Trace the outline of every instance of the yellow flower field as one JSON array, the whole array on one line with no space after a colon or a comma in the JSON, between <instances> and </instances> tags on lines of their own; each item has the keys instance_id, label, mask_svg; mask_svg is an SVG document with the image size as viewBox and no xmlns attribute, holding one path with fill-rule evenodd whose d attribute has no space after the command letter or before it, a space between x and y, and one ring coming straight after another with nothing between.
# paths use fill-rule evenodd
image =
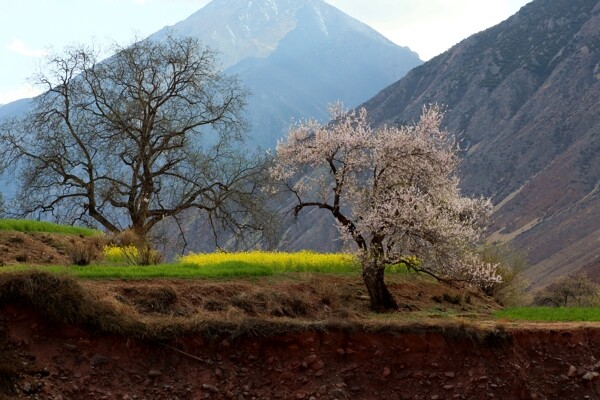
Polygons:
<instances>
[{"instance_id":1,"label":"yellow flower field","mask_svg":"<svg viewBox=\"0 0 600 400\"><path fill-rule=\"evenodd\" d=\"M179 259L179 264L192 265L199 267L225 265L231 266L237 264L245 266L255 266L269 269L274 272L350 272L357 271L357 265L355 259L352 255L335 253L319 253L308 251L302 251L293 253L279 252L252 251L250 252L243 252L227 253L223 252L191 254L184 256Z\"/></svg>"}]
</instances>

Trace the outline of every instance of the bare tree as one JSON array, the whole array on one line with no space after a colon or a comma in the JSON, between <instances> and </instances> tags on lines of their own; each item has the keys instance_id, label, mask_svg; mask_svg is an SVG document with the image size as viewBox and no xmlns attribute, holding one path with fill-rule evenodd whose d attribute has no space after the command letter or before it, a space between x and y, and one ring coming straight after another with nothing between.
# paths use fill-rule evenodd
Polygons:
<instances>
[{"instance_id":1,"label":"bare tree","mask_svg":"<svg viewBox=\"0 0 600 400\"><path fill-rule=\"evenodd\" d=\"M215 230L218 223L238 231L247 228L260 228L260 222L250 216L260 209L260 180L264 173L263 160L246 155L241 144L245 124L241 116L247 94L235 78L222 75L215 63L215 53L192 38L168 38L161 42L143 40L126 47L117 46L113 56L99 63L96 51L87 47L70 47L63 54L48 57L46 71L34 78L46 92L34 100L34 109L23 118L4 124L1 136L2 147L9 160L20 167L20 188L18 197L24 214L49 213L63 221L95 222L111 232L130 229L143 238L160 222L191 210L202 210Z\"/></svg>"},{"instance_id":2,"label":"bare tree","mask_svg":"<svg viewBox=\"0 0 600 400\"><path fill-rule=\"evenodd\" d=\"M285 142L279 144L271 175L295 195L296 203L293 212L296 216L304 209L314 207L330 212L337 221L342 237L355 244L362 267L362 276L369 294L372 308L378 312L397 308L397 303L385 285L384 274L386 266L403 262L412 268L442 279L451 279L482 283L498 281L494 266L481 261L476 254L475 248L491 208L488 200L461 197L456 174L458 163L458 149L450 135L440 128L442 113L435 107L425 109L418 124L406 127L384 127L377 130L370 129L365 109L347 113L339 106L333 106L331 113L333 123L321 125L313 121L301 123L291 129Z\"/></svg>"},{"instance_id":3,"label":"bare tree","mask_svg":"<svg viewBox=\"0 0 600 400\"><path fill-rule=\"evenodd\" d=\"M547 286L536 294L533 301L535 305L559 307L567 307L571 306L584 307L597 306L599 302L600 289L600 285L594 282L584 273L579 273L561 277Z\"/></svg>"}]
</instances>

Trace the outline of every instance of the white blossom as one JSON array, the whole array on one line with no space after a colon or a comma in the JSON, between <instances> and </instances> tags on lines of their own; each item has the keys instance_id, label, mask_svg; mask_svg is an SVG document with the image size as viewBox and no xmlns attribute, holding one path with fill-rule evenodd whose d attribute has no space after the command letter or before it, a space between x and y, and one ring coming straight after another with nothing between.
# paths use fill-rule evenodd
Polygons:
<instances>
[{"instance_id":1,"label":"white blossom","mask_svg":"<svg viewBox=\"0 0 600 400\"><path fill-rule=\"evenodd\" d=\"M337 220L342 237L356 244L364 268L382 268L414 256L419 260L413 267L442 279L468 281L483 285L499 281L496 271L496 266L482 263L473 250L479 242L491 211L491 202L487 199L461 196L457 174L459 162L457 142L454 137L441 127L443 114L437 106L424 107L419 122L409 126L385 126L375 130L370 127L365 109L344 113L340 104L331 107L332 123L325 125L312 121L301 122L292 126L285 141L278 143L274 165L271 170L272 177L285 183L297 196L296 213L307 207L319 207L331 211Z\"/></svg>"}]
</instances>

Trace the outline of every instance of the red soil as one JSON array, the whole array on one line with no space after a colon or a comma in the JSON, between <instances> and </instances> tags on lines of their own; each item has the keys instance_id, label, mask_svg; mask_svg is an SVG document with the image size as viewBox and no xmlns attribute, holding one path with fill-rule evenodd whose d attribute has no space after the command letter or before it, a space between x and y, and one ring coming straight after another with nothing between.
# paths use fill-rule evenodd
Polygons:
<instances>
[{"instance_id":1,"label":"red soil","mask_svg":"<svg viewBox=\"0 0 600 400\"><path fill-rule=\"evenodd\" d=\"M57 326L28 308L5 304L0 309L0 358L9 356L19 374L12 375L8 367L0 368L0 389L9 387L18 399L307 399L575 399L600 399L600 382L594 370L600 367L600 328L560 326L554 330L546 327L509 330L489 335L483 340L450 332L374 333L333 331L296 333L267 338L248 335L210 340L199 337L186 337L167 343L151 342L104 335L96 335L74 326Z\"/></svg>"}]
</instances>

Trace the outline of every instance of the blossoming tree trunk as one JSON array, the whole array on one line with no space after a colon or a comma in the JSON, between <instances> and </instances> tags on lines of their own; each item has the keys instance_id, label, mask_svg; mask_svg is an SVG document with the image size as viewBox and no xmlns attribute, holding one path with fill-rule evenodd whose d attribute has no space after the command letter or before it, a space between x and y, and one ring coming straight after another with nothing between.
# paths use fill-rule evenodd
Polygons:
<instances>
[{"instance_id":1,"label":"blossoming tree trunk","mask_svg":"<svg viewBox=\"0 0 600 400\"><path fill-rule=\"evenodd\" d=\"M398 305L394 298L386 286L384 279L385 268L370 264L363 267L362 276L369 295L371 308L377 312L384 312L398 309Z\"/></svg>"}]
</instances>

